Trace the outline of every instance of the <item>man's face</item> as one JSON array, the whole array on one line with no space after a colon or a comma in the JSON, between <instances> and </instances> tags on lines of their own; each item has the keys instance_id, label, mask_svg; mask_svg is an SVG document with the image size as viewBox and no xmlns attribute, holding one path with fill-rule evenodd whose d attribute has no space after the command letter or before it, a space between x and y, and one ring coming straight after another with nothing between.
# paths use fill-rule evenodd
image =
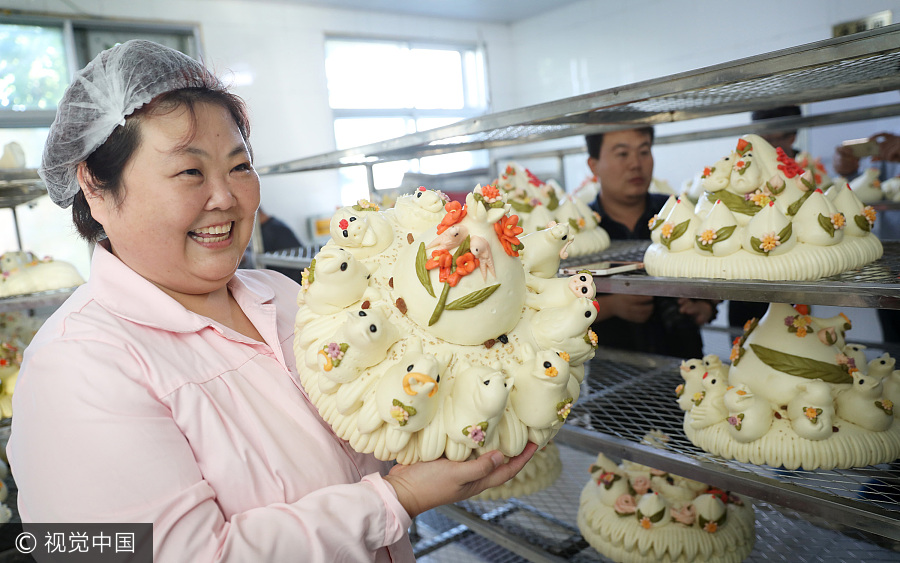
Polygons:
<instances>
[{"instance_id":1,"label":"man's face","mask_svg":"<svg viewBox=\"0 0 900 563\"><path fill-rule=\"evenodd\" d=\"M604 134L599 159L589 158L588 165L599 180L602 200L608 200L623 205L636 205L643 202L651 183L653 170L653 159L651 151L651 138L648 133L636 130L624 130Z\"/></svg>"},{"instance_id":2,"label":"man's face","mask_svg":"<svg viewBox=\"0 0 900 563\"><path fill-rule=\"evenodd\" d=\"M788 156L792 156L794 153L793 145L796 140L796 132L774 132L759 135L768 142L775 148L782 148Z\"/></svg>"}]
</instances>

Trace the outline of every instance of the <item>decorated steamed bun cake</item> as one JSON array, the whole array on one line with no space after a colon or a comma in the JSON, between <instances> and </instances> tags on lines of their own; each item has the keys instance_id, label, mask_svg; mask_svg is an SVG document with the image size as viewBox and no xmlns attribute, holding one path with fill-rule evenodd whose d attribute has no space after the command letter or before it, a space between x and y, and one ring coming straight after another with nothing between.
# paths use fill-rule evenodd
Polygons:
<instances>
[{"instance_id":1,"label":"decorated steamed bun cake","mask_svg":"<svg viewBox=\"0 0 900 563\"><path fill-rule=\"evenodd\" d=\"M515 497L520 497L536 493L553 485L562 472L562 464L559 451L554 442L550 441L546 446L537 450L533 456L516 476L501 485L487 489L469 500L485 501L507 499Z\"/></svg>"},{"instance_id":2,"label":"decorated steamed bun cake","mask_svg":"<svg viewBox=\"0 0 900 563\"><path fill-rule=\"evenodd\" d=\"M679 369L685 381L677 390L679 404L685 412L683 429L694 444L711 453L739 461L787 468L822 469L847 468L890 462L900 457L900 412L893 406L900 403L900 371L894 371L895 360L886 354L867 363L862 345L846 344L845 332L850 329L850 322L844 314L829 318L817 318L799 312L789 305L773 303L761 320L752 319L746 324L743 335L735 340L729 368L715 355L684 361Z\"/></svg>"},{"instance_id":3,"label":"decorated steamed bun cake","mask_svg":"<svg viewBox=\"0 0 900 563\"><path fill-rule=\"evenodd\" d=\"M738 496L702 483L627 461L617 464L601 453L590 469L591 478L582 491L577 518L579 529L590 545L604 556L621 563L685 562L700 561L739 563L751 553L755 540L753 506Z\"/></svg>"},{"instance_id":4,"label":"decorated steamed bun cake","mask_svg":"<svg viewBox=\"0 0 900 563\"><path fill-rule=\"evenodd\" d=\"M644 256L645 271L654 276L781 280L812 280L860 267L881 257L883 251L881 243L871 231L876 218L875 210L863 204L846 184L834 185L825 192L815 186L814 175L757 135L744 135L733 152L704 170L701 183L706 191L694 207L685 199L672 196L651 221L651 244Z\"/></svg>"},{"instance_id":5,"label":"decorated steamed bun cake","mask_svg":"<svg viewBox=\"0 0 900 563\"><path fill-rule=\"evenodd\" d=\"M556 223L568 223L576 237L567 250L570 256L582 256L598 253L610 246L610 239L607 232L600 226L600 217L580 198L569 195L552 179L547 182L542 181L527 169L516 163L509 163L500 177L493 184L506 195L513 211L519 215L521 226L526 234L534 233Z\"/></svg>"},{"instance_id":6,"label":"decorated steamed bun cake","mask_svg":"<svg viewBox=\"0 0 900 563\"><path fill-rule=\"evenodd\" d=\"M478 187L466 197L466 203L446 202L439 192L419 188L414 194L399 198L395 207L383 212L367 202L337 210L331 221L331 237L305 273L296 322L295 349L300 379L324 419L358 451L405 463L445 457L458 461L496 448L509 457L521 452L529 440L543 447L561 427L578 395L586 361L595 355L596 337L589 328L598 313L593 278L587 273L556 279L561 254L573 235L565 222L524 237L505 197L498 190Z\"/></svg>"},{"instance_id":7,"label":"decorated steamed bun cake","mask_svg":"<svg viewBox=\"0 0 900 563\"><path fill-rule=\"evenodd\" d=\"M32 252L12 251L0 255L0 298L12 296L74 287L83 284L84 280L73 266L66 262L54 260L49 257L38 259Z\"/></svg>"}]
</instances>

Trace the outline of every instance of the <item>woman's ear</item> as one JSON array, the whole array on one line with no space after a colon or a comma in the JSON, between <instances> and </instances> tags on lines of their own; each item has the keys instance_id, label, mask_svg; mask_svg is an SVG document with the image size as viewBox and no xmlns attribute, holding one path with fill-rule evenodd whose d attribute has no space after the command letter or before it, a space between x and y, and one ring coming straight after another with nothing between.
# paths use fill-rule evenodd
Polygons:
<instances>
[{"instance_id":1,"label":"woman's ear","mask_svg":"<svg viewBox=\"0 0 900 563\"><path fill-rule=\"evenodd\" d=\"M91 215L96 221L102 225L108 212L108 208L105 195L96 185L96 183L85 162L80 162L77 167L77 178L80 188L91 211Z\"/></svg>"}]
</instances>

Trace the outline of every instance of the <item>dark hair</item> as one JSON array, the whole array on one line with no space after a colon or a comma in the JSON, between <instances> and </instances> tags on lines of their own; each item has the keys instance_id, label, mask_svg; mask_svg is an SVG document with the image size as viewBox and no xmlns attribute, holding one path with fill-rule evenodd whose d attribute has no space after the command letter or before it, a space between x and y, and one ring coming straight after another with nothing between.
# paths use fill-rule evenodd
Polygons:
<instances>
[{"instance_id":1,"label":"dark hair","mask_svg":"<svg viewBox=\"0 0 900 563\"><path fill-rule=\"evenodd\" d=\"M590 157L597 159L599 158L604 136L604 133L597 133L585 135L587 150ZM641 126L633 129L636 131L647 134L650 138L651 146L655 136L654 128L651 126Z\"/></svg>"},{"instance_id":2,"label":"dark hair","mask_svg":"<svg viewBox=\"0 0 900 563\"><path fill-rule=\"evenodd\" d=\"M800 107L795 105L789 105L755 111L751 112L751 119L753 122L770 119L793 116L801 116L802 114Z\"/></svg>"},{"instance_id":3,"label":"dark hair","mask_svg":"<svg viewBox=\"0 0 900 563\"><path fill-rule=\"evenodd\" d=\"M171 91L158 96L126 118L126 123L117 127L104 143L88 156L85 163L92 187L103 192L106 197L111 197L119 205L122 200L122 174L126 165L140 146L141 142L140 123L145 116L166 114L180 107L186 108L190 115L192 126L190 134L184 142L189 144L196 132L196 113L195 106L199 103L210 103L227 109L234 120L252 156L249 140L250 125L246 105L241 98L220 88L214 86L186 88ZM105 237L103 226L94 219L83 191L79 190L75 195L72 208L73 221L79 234L88 241L95 242Z\"/></svg>"}]
</instances>

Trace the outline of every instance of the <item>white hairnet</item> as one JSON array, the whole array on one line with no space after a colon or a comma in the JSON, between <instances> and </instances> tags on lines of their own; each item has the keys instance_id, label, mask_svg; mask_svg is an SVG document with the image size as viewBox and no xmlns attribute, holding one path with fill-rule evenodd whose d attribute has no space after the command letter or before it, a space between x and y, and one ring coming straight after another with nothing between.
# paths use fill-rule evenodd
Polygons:
<instances>
[{"instance_id":1,"label":"white hairnet","mask_svg":"<svg viewBox=\"0 0 900 563\"><path fill-rule=\"evenodd\" d=\"M39 174L46 184L51 198L57 205L68 208L79 189L76 171L79 164L104 143L117 126L125 124L125 118L160 94L188 87L221 86L217 78L201 64L180 52L150 41L132 40L113 47L101 53L78 73L62 97L45 146Z\"/></svg>"}]
</instances>

